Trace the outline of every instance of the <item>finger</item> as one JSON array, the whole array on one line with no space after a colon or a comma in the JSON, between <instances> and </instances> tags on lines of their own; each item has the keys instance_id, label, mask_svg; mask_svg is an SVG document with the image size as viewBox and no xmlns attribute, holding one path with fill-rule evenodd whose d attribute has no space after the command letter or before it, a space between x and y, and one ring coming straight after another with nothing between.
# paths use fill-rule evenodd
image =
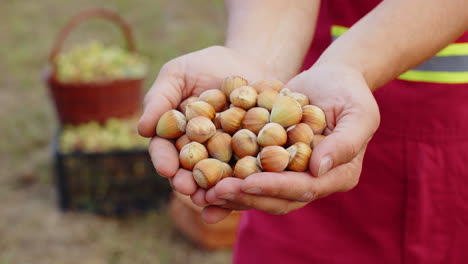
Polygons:
<instances>
[{"instance_id":1,"label":"finger","mask_svg":"<svg viewBox=\"0 0 468 264\"><path fill-rule=\"evenodd\" d=\"M182 92L184 88L184 75L182 62L185 61L180 58L169 62L164 65L150 91L146 95L144 99L144 107L142 116L138 124L138 131L141 136L148 137L154 136L157 123L159 119L163 114L171 109L175 109L182 99Z\"/></svg>"},{"instance_id":2,"label":"finger","mask_svg":"<svg viewBox=\"0 0 468 264\"><path fill-rule=\"evenodd\" d=\"M223 205L220 205L219 207L236 211L243 211L252 209L254 209L250 207L245 205L234 203L235 202L225 201L227 202Z\"/></svg>"},{"instance_id":3,"label":"finger","mask_svg":"<svg viewBox=\"0 0 468 264\"><path fill-rule=\"evenodd\" d=\"M149 146L149 153L151 157L152 162L158 174L164 177L173 177L176 173L179 167L179 161L178 154L177 150L172 142L168 140L159 137L155 137L151 139Z\"/></svg>"},{"instance_id":4,"label":"finger","mask_svg":"<svg viewBox=\"0 0 468 264\"><path fill-rule=\"evenodd\" d=\"M309 173L303 172L286 172L278 173L264 172L250 175L241 183L241 190L246 193L257 195L261 195L303 202L311 202L316 194L316 182L318 178L312 177Z\"/></svg>"},{"instance_id":5,"label":"finger","mask_svg":"<svg viewBox=\"0 0 468 264\"><path fill-rule=\"evenodd\" d=\"M369 112L376 110L371 106L359 105L361 106L354 106L344 110L338 117L336 126L330 134L322 140L320 144L314 149L311 159L310 168L313 175L320 177L331 169L340 165L350 162L357 156L360 151L368 142L377 128L379 121L378 115L370 115Z\"/></svg>"},{"instance_id":6,"label":"finger","mask_svg":"<svg viewBox=\"0 0 468 264\"><path fill-rule=\"evenodd\" d=\"M228 216L232 211L233 210L218 207L216 206L208 206L203 209L201 215L204 222L208 224L214 224L222 220Z\"/></svg>"},{"instance_id":7,"label":"finger","mask_svg":"<svg viewBox=\"0 0 468 264\"><path fill-rule=\"evenodd\" d=\"M193 203L201 207L205 207L209 205L205 199L205 197L206 191L200 188L198 188L191 196Z\"/></svg>"},{"instance_id":8,"label":"finger","mask_svg":"<svg viewBox=\"0 0 468 264\"><path fill-rule=\"evenodd\" d=\"M281 215L304 206L306 203L297 202L273 197L254 195L245 193L241 191L242 180L234 178L225 178L207 192L206 199L208 203L216 202L219 200L228 200L225 204L220 206L225 206L232 207L234 209L244 210L248 208L251 208L264 211L276 215Z\"/></svg>"},{"instance_id":9,"label":"finger","mask_svg":"<svg viewBox=\"0 0 468 264\"><path fill-rule=\"evenodd\" d=\"M362 166L361 166L365 148L359 154L352 162L341 165L331 170L326 174L320 177L313 177L309 174L305 173L290 172L276 173L261 173L253 174L246 178L241 184L241 190L246 193L257 195L268 196L278 198L303 202L310 202L314 200L328 195L335 192L340 192L347 191L353 188L357 185Z\"/></svg>"},{"instance_id":10,"label":"finger","mask_svg":"<svg viewBox=\"0 0 468 264\"><path fill-rule=\"evenodd\" d=\"M176 191L186 195L192 195L197 191L198 187L192 176L192 174L190 171L183 169L179 169L176 174L173 178L172 183Z\"/></svg>"}]
</instances>

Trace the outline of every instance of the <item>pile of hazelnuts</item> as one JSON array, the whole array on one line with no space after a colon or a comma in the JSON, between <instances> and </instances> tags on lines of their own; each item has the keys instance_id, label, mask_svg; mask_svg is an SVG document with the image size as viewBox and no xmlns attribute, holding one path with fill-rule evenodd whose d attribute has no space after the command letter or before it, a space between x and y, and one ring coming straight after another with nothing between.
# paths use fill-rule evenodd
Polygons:
<instances>
[{"instance_id":1,"label":"pile of hazelnuts","mask_svg":"<svg viewBox=\"0 0 468 264\"><path fill-rule=\"evenodd\" d=\"M237 76L231 76L224 79L219 89L206 90L198 96L187 98L180 105L178 110L171 110L163 114L157 125L156 133L159 137L176 140L175 145L179 153L180 166L190 171L199 187L207 189L212 187L223 178L232 176L244 179L252 174L264 171L271 172L280 172L285 170L298 171L307 171L313 148L323 139L322 133L326 125L325 115L322 109L310 104L307 96L300 93L292 92L279 81L275 80L261 80L249 85L244 78Z\"/></svg>"}]
</instances>

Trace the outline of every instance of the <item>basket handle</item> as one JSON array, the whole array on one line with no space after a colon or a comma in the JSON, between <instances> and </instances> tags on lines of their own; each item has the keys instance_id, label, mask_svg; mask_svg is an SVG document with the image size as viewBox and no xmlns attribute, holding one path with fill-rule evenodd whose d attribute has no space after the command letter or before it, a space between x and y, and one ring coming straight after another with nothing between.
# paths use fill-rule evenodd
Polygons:
<instances>
[{"instance_id":1,"label":"basket handle","mask_svg":"<svg viewBox=\"0 0 468 264\"><path fill-rule=\"evenodd\" d=\"M115 23L119 26L126 40L127 44L127 49L132 52L135 51L135 45L133 36L132 31L129 25L122 17L115 13L106 9L99 8L97 9L91 9L83 11L72 17L68 23L64 27L60 32L54 44L49 57L49 61L55 70L56 59L62 47L65 40L72 30L79 24L91 18L101 18L106 19Z\"/></svg>"}]
</instances>

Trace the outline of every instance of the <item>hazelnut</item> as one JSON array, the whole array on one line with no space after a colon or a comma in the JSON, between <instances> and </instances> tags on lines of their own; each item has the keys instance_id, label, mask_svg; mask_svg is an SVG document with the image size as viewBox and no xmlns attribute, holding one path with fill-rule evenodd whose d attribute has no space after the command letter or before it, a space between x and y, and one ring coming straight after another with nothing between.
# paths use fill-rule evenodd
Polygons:
<instances>
[{"instance_id":1,"label":"hazelnut","mask_svg":"<svg viewBox=\"0 0 468 264\"><path fill-rule=\"evenodd\" d=\"M311 145L312 149L315 149L318 144L327 136L319 134L317 135L315 135L312 141Z\"/></svg>"},{"instance_id":2,"label":"hazelnut","mask_svg":"<svg viewBox=\"0 0 468 264\"><path fill-rule=\"evenodd\" d=\"M258 135L257 140L258 144L263 147L277 145L275 146L280 146L284 145L287 141L287 134L285 129L280 125L276 123L268 123L261 129Z\"/></svg>"},{"instance_id":3,"label":"hazelnut","mask_svg":"<svg viewBox=\"0 0 468 264\"><path fill-rule=\"evenodd\" d=\"M258 166L256 158L251 156L246 156L236 162L234 169L234 177L244 179L248 176L252 174L262 172L262 169Z\"/></svg>"},{"instance_id":4,"label":"hazelnut","mask_svg":"<svg viewBox=\"0 0 468 264\"><path fill-rule=\"evenodd\" d=\"M283 96L278 99L273 106L270 117L270 121L281 125L284 127L288 127L296 124L300 122L302 118L302 109L299 103L292 98L288 96Z\"/></svg>"},{"instance_id":5,"label":"hazelnut","mask_svg":"<svg viewBox=\"0 0 468 264\"><path fill-rule=\"evenodd\" d=\"M170 139L174 139L179 137L184 134L186 127L187 121L184 115L180 112L176 110L169 110L161 116L159 120L156 128L156 132L157 136L164 138Z\"/></svg>"},{"instance_id":6,"label":"hazelnut","mask_svg":"<svg viewBox=\"0 0 468 264\"><path fill-rule=\"evenodd\" d=\"M195 97L191 97L187 98L181 102L179 106L179 109L185 116L186 112L186 106L191 103L194 102L198 101L198 97L194 96Z\"/></svg>"},{"instance_id":7,"label":"hazelnut","mask_svg":"<svg viewBox=\"0 0 468 264\"><path fill-rule=\"evenodd\" d=\"M298 171L298 172L307 170L309 166L309 161L312 154L312 150L308 144L302 142L298 142L288 148L287 149L288 152L290 156L289 163L287 168L293 171Z\"/></svg>"},{"instance_id":8,"label":"hazelnut","mask_svg":"<svg viewBox=\"0 0 468 264\"><path fill-rule=\"evenodd\" d=\"M293 92L294 93L290 93L289 96L296 100L301 106L302 107L309 104L309 98L305 95L301 93Z\"/></svg>"},{"instance_id":9,"label":"hazelnut","mask_svg":"<svg viewBox=\"0 0 468 264\"><path fill-rule=\"evenodd\" d=\"M230 134L232 134L236 132L240 127L243 119L247 112L243 109L238 107L233 107L221 113L220 120L222 129L226 132Z\"/></svg>"},{"instance_id":10,"label":"hazelnut","mask_svg":"<svg viewBox=\"0 0 468 264\"><path fill-rule=\"evenodd\" d=\"M229 98L232 91L239 87L243 86L248 85L248 81L243 78L239 76L231 76L224 79L221 86L221 91Z\"/></svg>"},{"instance_id":11,"label":"hazelnut","mask_svg":"<svg viewBox=\"0 0 468 264\"><path fill-rule=\"evenodd\" d=\"M279 95L278 91L271 89L267 89L269 90L265 90L258 95L257 98L257 105L266 109L269 111L271 111L274 103L277 101L280 95Z\"/></svg>"},{"instance_id":12,"label":"hazelnut","mask_svg":"<svg viewBox=\"0 0 468 264\"><path fill-rule=\"evenodd\" d=\"M312 130L307 124L303 123L299 123L297 124L292 126L287 129L288 144L292 145L297 142L302 142L307 144L310 145L313 139L314 135Z\"/></svg>"},{"instance_id":13,"label":"hazelnut","mask_svg":"<svg viewBox=\"0 0 468 264\"><path fill-rule=\"evenodd\" d=\"M216 129L222 129L220 117L221 115L221 113L216 113L215 117L213 121L213 122L215 125Z\"/></svg>"},{"instance_id":14,"label":"hazelnut","mask_svg":"<svg viewBox=\"0 0 468 264\"><path fill-rule=\"evenodd\" d=\"M216 159L208 158L209 159L204 159L200 161L194 166L192 174L198 186L202 188L207 189L212 187L223 177L224 173L225 165L220 161Z\"/></svg>"},{"instance_id":15,"label":"hazelnut","mask_svg":"<svg viewBox=\"0 0 468 264\"><path fill-rule=\"evenodd\" d=\"M265 171L272 172L279 172L283 171L287 168L289 161L289 153L283 147L277 146L267 146L262 149L258 155L257 158L259 166Z\"/></svg>"},{"instance_id":16,"label":"hazelnut","mask_svg":"<svg viewBox=\"0 0 468 264\"><path fill-rule=\"evenodd\" d=\"M185 113L187 120L191 120L193 118L198 116L202 116L206 117L211 120L213 120L216 114L216 112L213 107L209 104L205 102L201 101L197 101L191 103L186 106L186 111Z\"/></svg>"},{"instance_id":17,"label":"hazelnut","mask_svg":"<svg viewBox=\"0 0 468 264\"><path fill-rule=\"evenodd\" d=\"M216 130L215 126L211 120L207 118L202 116L197 116L199 117L195 117L188 121L186 129L186 134L191 141L195 141L200 143L204 142L210 138L215 134Z\"/></svg>"},{"instance_id":18,"label":"hazelnut","mask_svg":"<svg viewBox=\"0 0 468 264\"><path fill-rule=\"evenodd\" d=\"M320 108L316 106L312 105L307 105L302 108L304 109L303 110L302 123L305 123L310 126L315 135L320 134L322 133L326 126L326 120L324 111Z\"/></svg>"},{"instance_id":19,"label":"hazelnut","mask_svg":"<svg viewBox=\"0 0 468 264\"><path fill-rule=\"evenodd\" d=\"M205 102L209 104L213 107L216 112L219 112L223 110L225 106L227 101L226 96L221 90L217 89L211 89L205 91L199 95L199 100Z\"/></svg>"},{"instance_id":20,"label":"hazelnut","mask_svg":"<svg viewBox=\"0 0 468 264\"><path fill-rule=\"evenodd\" d=\"M254 156L258 154L259 148L257 142L257 138L255 134L251 131L246 129L242 129L237 132L233 135L231 144L232 148L233 151L238 158L242 158L245 156Z\"/></svg>"},{"instance_id":21,"label":"hazelnut","mask_svg":"<svg viewBox=\"0 0 468 264\"><path fill-rule=\"evenodd\" d=\"M271 89L278 91L282 88L284 87L284 85L281 81L277 80L260 80L251 85L254 87L258 93L260 93L266 90Z\"/></svg>"},{"instance_id":22,"label":"hazelnut","mask_svg":"<svg viewBox=\"0 0 468 264\"><path fill-rule=\"evenodd\" d=\"M195 165L196 164L200 161L208 158L208 153L205 147L201 144L197 142L191 142L183 147L180 152L179 155L179 160L182 167L188 170L192 170Z\"/></svg>"},{"instance_id":23,"label":"hazelnut","mask_svg":"<svg viewBox=\"0 0 468 264\"><path fill-rule=\"evenodd\" d=\"M233 105L244 109L247 110L255 106L257 101L257 93L255 89L253 87L249 86L242 86L232 91L230 95L230 100Z\"/></svg>"},{"instance_id":24,"label":"hazelnut","mask_svg":"<svg viewBox=\"0 0 468 264\"><path fill-rule=\"evenodd\" d=\"M206 146L211 157L219 160L223 162L228 162L231 160L232 154L231 141L231 137L229 134L222 132L217 131L208 141L207 140Z\"/></svg>"},{"instance_id":25,"label":"hazelnut","mask_svg":"<svg viewBox=\"0 0 468 264\"><path fill-rule=\"evenodd\" d=\"M255 107L248 110L242 122L242 127L251 131L256 134L260 133L259 132L269 121L270 114L269 114L268 110L265 109L260 107Z\"/></svg>"},{"instance_id":26,"label":"hazelnut","mask_svg":"<svg viewBox=\"0 0 468 264\"><path fill-rule=\"evenodd\" d=\"M221 178L222 179L229 177L232 177L233 175L233 170L229 164L224 162L222 163L223 167L223 174Z\"/></svg>"},{"instance_id":27,"label":"hazelnut","mask_svg":"<svg viewBox=\"0 0 468 264\"><path fill-rule=\"evenodd\" d=\"M175 145L177 150L180 152L183 147L184 146L189 143L190 143L190 140L186 134L183 135L177 139Z\"/></svg>"}]
</instances>

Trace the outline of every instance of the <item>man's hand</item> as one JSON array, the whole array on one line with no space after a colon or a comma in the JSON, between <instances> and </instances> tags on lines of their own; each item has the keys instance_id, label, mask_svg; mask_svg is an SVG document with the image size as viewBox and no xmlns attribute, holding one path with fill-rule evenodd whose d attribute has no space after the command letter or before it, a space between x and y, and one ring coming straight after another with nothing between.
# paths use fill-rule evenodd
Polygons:
<instances>
[{"instance_id":1,"label":"man's hand","mask_svg":"<svg viewBox=\"0 0 468 264\"><path fill-rule=\"evenodd\" d=\"M194 194L194 200L197 204L207 206L202 214L206 222L216 222L226 217L230 209L237 210L256 209L261 210L274 214L284 214L302 207L314 200L338 192L348 191L358 184L364 154L367 144L378 127L380 119L378 107L370 90L361 74L349 68L342 66L316 66L294 78L285 85L292 90L306 94L310 98L311 104L316 105L323 109L326 115L327 125L324 133L328 136L314 149L310 162L310 171L301 173L295 172L272 173L264 172L251 175L244 180L233 178L224 179L206 193L205 198Z\"/></svg>"}]
</instances>

